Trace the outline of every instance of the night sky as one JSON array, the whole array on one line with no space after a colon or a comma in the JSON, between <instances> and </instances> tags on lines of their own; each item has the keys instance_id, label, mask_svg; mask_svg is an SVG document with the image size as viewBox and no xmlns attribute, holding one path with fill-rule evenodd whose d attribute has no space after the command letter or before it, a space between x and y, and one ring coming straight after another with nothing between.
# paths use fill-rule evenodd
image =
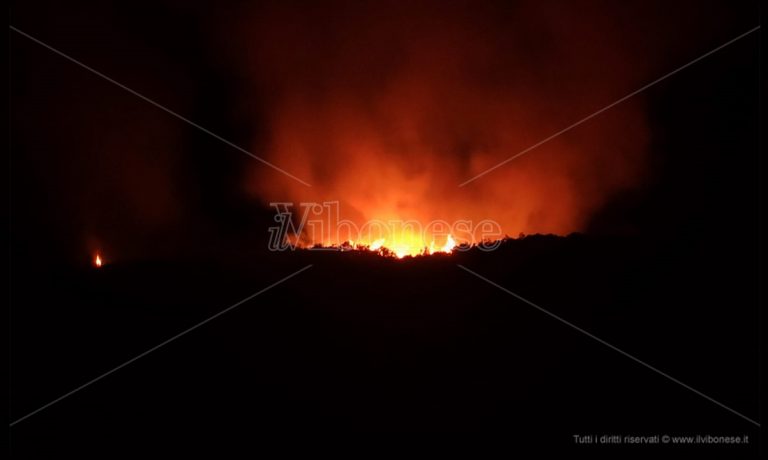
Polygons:
<instances>
[{"instance_id":1,"label":"night sky","mask_svg":"<svg viewBox=\"0 0 768 460\"><path fill-rule=\"evenodd\" d=\"M687 225L679 220L712 222L698 231L749 230L752 182L735 177L755 159L733 160L733 155L753 149L755 141L756 34L618 106L484 178L460 189L455 185L755 26L755 4L702 2L647 2L619 5L612 2L484 2L481 8L460 2L412 6L397 2L227 4L214 7L178 2L63 5L13 6L13 25L241 147L314 183L308 188L14 33L11 43L11 234L20 259L75 261L99 248L119 259L139 259L162 252L173 258L237 239L240 245L264 236L260 210L270 201L339 200L348 214L372 219L391 202L404 202L404 216L422 219L492 218L501 222L507 234L621 230L639 232ZM673 216L683 202L690 219ZM716 182L729 184L710 194L706 187Z\"/></svg>"}]
</instances>

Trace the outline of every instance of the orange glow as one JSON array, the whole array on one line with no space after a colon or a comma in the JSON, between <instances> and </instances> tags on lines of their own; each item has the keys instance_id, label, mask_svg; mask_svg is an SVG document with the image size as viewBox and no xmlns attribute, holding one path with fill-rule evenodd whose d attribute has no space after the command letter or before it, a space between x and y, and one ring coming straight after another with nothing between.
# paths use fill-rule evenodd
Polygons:
<instances>
[{"instance_id":1,"label":"orange glow","mask_svg":"<svg viewBox=\"0 0 768 460\"><path fill-rule=\"evenodd\" d=\"M431 255L438 253L450 254L457 245L455 239L450 235L446 236L445 243L438 247L433 239L428 245L424 239L419 237L414 234L407 234L392 238L378 238L369 243L364 237L356 242L352 239L339 244L328 244L322 246L338 248L341 250L360 250L373 252L385 256L393 256L397 258L403 258L409 256ZM311 247L306 245L298 245L302 247Z\"/></svg>"},{"instance_id":2,"label":"orange glow","mask_svg":"<svg viewBox=\"0 0 768 460\"><path fill-rule=\"evenodd\" d=\"M98 268L98 267L102 267L103 263L103 261L99 253L96 253L96 254L93 261L94 266Z\"/></svg>"},{"instance_id":3,"label":"orange glow","mask_svg":"<svg viewBox=\"0 0 768 460\"><path fill-rule=\"evenodd\" d=\"M585 230L593 214L616 194L637 185L643 177L648 138L645 110L640 98L612 108L609 116L598 117L561 136L551 136L636 86L630 75L643 75L619 41L611 39L614 27L609 23L585 26L576 21L564 21L532 6L544 29L511 28L499 25L492 12L468 4L437 2L431 7L382 2L380 15L351 6L341 22L337 12L314 11L310 16L293 7L265 12L248 31L249 53L245 53L253 80L266 85L264 118L268 135L254 139L254 148L270 161L309 183L311 187L255 162L244 180L249 193L264 203L340 201L340 218L361 226L368 221L415 221L423 225L439 219L448 222L493 220L501 226L497 240L507 235L544 233L565 234ZM438 230L417 236L406 233L378 242L384 235L373 235L367 240L356 235L325 234L304 243L332 246L351 240L375 250L385 247L400 256L447 251L468 240L460 231L452 233L453 244L446 240L447 231ZM590 55L580 45L584 36L601 45ZM599 66L583 66L584 61L604 63L617 72L606 72ZM543 40L547 45L540 50L527 45Z\"/></svg>"},{"instance_id":4,"label":"orange glow","mask_svg":"<svg viewBox=\"0 0 768 460\"><path fill-rule=\"evenodd\" d=\"M456 244L451 235L447 236L445 244L438 248L436 248L434 239L427 245L423 239L413 234L408 234L393 238L389 241L383 238L375 241L370 245L369 250L376 251L382 248L392 252L398 258L421 255L440 253L451 253Z\"/></svg>"}]
</instances>

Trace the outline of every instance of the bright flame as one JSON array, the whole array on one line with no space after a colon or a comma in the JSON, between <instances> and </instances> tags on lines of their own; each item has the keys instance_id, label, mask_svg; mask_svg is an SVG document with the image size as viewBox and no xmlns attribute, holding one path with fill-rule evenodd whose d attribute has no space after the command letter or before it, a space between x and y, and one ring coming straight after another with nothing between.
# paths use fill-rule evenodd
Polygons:
<instances>
[{"instance_id":1,"label":"bright flame","mask_svg":"<svg viewBox=\"0 0 768 460\"><path fill-rule=\"evenodd\" d=\"M98 267L102 267L103 263L102 259L99 253L96 253L93 263L94 263L94 266Z\"/></svg>"},{"instance_id":2,"label":"bright flame","mask_svg":"<svg viewBox=\"0 0 768 460\"><path fill-rule=\"evenodd\" d=\"M375 251L376 251L383 247L385 240L386 239L382 238L376 240L370 244L370 250Z\"/></svg>"},{"instance_id":3,"label":"bright flame","mask_svg":"<svg viewBox=\"0 0 768 460\"><path fill-rule=\"evenodd\" d=\"M431 241L429 247L428 252L429 254L440 253L451 253L453 249L456 245L456 242L453 237L449 234L444 245L438 249L436 249L434 240Z\"/></svg>"},{"instance_id":4,"label":"bright flame","mask_svg":"<svg viewBox=\"0 0 768 460\"><path fill-rule=\"evenodd\" d=\"M379 238L368 244L362 241L358 241L357 247L351 240L347 242L342 246L360 249L366 249L373 252L379 252L383 255L393 255L398 258L403 258L407 256L429 255L437 253L451 253L457 244L454 238L449 234L446 239L446 242L440 247L437 248L433 239L428 246L422 238L408 234L404 234L389 240L385 238Z\"/></svg>"},{"instance_id":5,"label":"bright flame","mask_svg":"<svg viewBox=\"0 0 768 460\"><path fill-rule=\"evenodd\" d=\"M449 253L451 253L453 249L456 245L456 242L450 234L447 237L446 243L442 247L440 252Z\"/></svg>"}]
</instances>

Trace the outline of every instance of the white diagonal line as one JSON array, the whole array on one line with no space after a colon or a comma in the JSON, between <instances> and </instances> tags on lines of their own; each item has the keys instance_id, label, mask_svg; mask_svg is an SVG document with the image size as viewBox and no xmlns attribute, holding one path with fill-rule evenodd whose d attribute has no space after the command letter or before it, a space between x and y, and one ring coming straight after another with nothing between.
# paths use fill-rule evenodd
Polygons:
<instances>
[{"instance_id":1,"label":"white diagonal line","mask_svg":"<svg viewBox=\"0 0 768 460\"><path fill-rule=\"evenodd\" d=\"M559 136L595 117L632 97L705 58L739 40L760 29L761 26L757 26L706 53L647 84L589 115L563 129L536 143L465 181L458 185L462 187L482 177L499 168Z\"/></svg>"},{"instance_id":2,"label":"white diagonal line","mask_svg":"<svg viewBox=\"0 0 768 460\"><path fill-rule=\"evenodd\" d=\"M751 423L759 427L761 426L758 422L748 417L705 394L686 384L651 365L622 350L598 337L555 314L511 291L483 276L460 264L457 264L458 267L525 303L576 330L598 342L604 345L675 383L687 389Z\"/></svg>"},{"instance_id":3,"label":"white diagonal line","mask_svg":"<svg viewBox=\"0 0 768 460\"><path fill-rule=\"evenodd\" d=\"M115 85L139 98L194 127L226 144L231 147L247 155L306 186L311 187L310 184L268 161L254 154L218 135L160 104L138 92L111 78L59 50L24 32L13 26L8 26L11 30L21 35L43 47L68 60Z\"/></svg>"},{"instance_id":4,"label":"white diagonal line","mask_svg":"<svg viewBox=\"0 0 768 460\"><path fill-rule=\"evenodd\" d=\"M65 394L55 399L22 417L10 423L11 427L70 396L141 358L196 329L203 325L224 314L282 283L307 270L313 266L308 265L303 268L291 274L230 306L170 338L112 369L87 382Z\"/></svg>"}]
</instances>

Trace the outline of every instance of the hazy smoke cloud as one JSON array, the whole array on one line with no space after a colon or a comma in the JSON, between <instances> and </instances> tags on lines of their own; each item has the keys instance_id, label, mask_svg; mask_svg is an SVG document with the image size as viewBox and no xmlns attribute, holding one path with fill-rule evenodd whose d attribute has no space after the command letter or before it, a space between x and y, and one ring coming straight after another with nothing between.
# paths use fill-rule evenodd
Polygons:
<instances>
[{"instance_id":1,"label":"hazy smoke cloud","mask_svg":"<svg viewBox=\"0 0 768 460\"><path fill-rule=\"evenodd\" d=\"M262 200L341 200L344 217L352 219L496 219L508 234L539 232L565 233L580 230L593 211L617 190L634 186L642 177L648 136L642 96L549 142L463 188L459 184L637 88L649 71L622 39L621 16L602 9L564 4L549 8L528 4L515 6L458 2L345 2L320 6L281 3L253 11L244 19L245 61L254 96L263 105L267 136L255 138L253 148L283 168L312 184L311 189L270 169L255 164L247 188Z\"/></svg>"}]
</instances>

